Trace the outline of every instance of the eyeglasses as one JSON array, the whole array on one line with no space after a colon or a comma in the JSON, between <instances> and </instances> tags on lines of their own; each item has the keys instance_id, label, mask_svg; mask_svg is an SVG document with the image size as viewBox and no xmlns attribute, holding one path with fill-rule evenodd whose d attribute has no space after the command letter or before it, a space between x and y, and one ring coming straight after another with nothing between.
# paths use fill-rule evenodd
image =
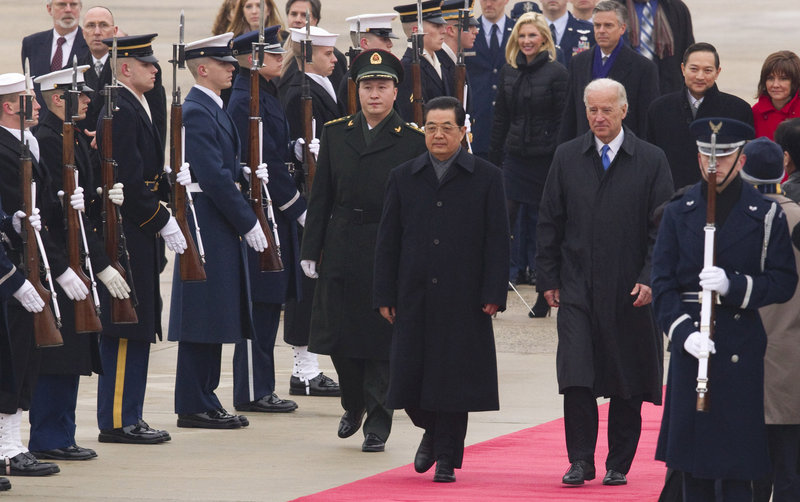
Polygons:
<instances>
[{"instance_id":1,"label":"eyeglasses","mask_svg":"<svg viewBox=\"0 0 800 502\"><path fill-rule=\"evenodd\" d=\"M459 126L453 124L447 123L444 124L426 123L424 127L425 134L436 135L441 131L443 134L448 135L460 129Z\"/></svg>"}]
</instances>

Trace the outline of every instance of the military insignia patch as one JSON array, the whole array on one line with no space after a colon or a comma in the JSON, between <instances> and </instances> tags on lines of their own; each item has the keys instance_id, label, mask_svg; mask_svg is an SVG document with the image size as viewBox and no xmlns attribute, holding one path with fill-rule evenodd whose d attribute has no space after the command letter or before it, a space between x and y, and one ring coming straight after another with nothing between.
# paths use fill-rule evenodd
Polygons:
<instances>
[{"instance_id":1,"label":"military insignia patch","mask_svg":"<svg viewBox=\"0 0 800 502\"><path fill-rule=\"evenodd\" d=\"M399 126L394 129L394 130L396 133L400 133L400 132L402 128L402 126Z\"/></svg>"},{"instance_id":2,"label":"military insignia patch","mask_svg":"<svg viewBox=\"0 0 800 502\"><path fill-rule=\"evenodd\" d=\"M382 63L382 57L378 52L374 52L376 53L373 53L370 59L370 63L374 65L377 65Z\"/></svg>"}]
</instances>

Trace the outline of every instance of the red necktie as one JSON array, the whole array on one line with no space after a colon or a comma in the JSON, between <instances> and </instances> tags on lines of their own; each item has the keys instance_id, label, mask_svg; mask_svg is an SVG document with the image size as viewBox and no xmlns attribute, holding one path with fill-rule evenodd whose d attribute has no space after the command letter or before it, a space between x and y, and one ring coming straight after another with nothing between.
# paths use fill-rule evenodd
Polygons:
<instances>
[{"instance_id":1,"label":"red necktie","mask_svg":"<svg viewBox=\"0 0 800 502\"><path fill-rule=\"evenodd\" d=\"M62 46L66 41L65 37L62 36L57 39L57 47L52 60L50 68L51 72L54 71L61 70L63 66L62 61L63 57L62 50Z\"/></svg>"}]
</instances>

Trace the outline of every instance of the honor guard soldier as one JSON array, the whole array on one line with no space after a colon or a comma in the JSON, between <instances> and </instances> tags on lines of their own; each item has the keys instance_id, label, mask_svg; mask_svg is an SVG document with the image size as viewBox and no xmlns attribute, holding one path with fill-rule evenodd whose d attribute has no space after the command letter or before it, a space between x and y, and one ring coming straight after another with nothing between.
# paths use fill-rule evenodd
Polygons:
<instances>
[{"instance_id":1,"label":"honor guard soldier","mask_svg":"<svg viewBox=\"0 0 800 502\"><path fill-rule=\"evenodd\" d=\"M479 23L473 14L473 8L474 0L470 4L464 26L459 30L459 11L464 9L464 0L446 0L441 4L442 15L447 23L444 34L444 42L441 50L437 52L437 56L442 64L452 75L452 81L454 86L453 97L461 97L462 93L466 93L466 103L462 99L462 105L467 113L467 136L471 134L470 114L472 99L472 89L465 89L469 84L469 79L466 73L465 57L475 55L472 51L479 31ZM458 69L459 57L461 57L462 70ZM459 71L463 72L463 76L459 76ZM457 52L461 49L461 55ZM459 34L461 39L459 44Z\"/></svg>"},{"instance_id":2,"label":"honor guard soldier","mask_svg":"<svg viewBox=\"0 0 800 502\"><path fill-rule=\"evenodd\" d=\"M261 253L267 246L267 240L260 224L239 188L239 182L244 181L240 157L240 140L232 118L224 111L220 91L231 86L235 60L228 45L233 35L229 32L187 44L185 51L186 65L196 82L187 95L183 107L186 164L181 167L178 180L192 194L199 223L193 221L191 226L200 225L205 244L205 281L182 281L176 264L172 292L169 340L179 342L175 390L175 411L178 415L177 427L233 429L250 425L245 417L228 413L222 406L215 392L220 378L222 343L238 343L245 338L252 338L253 329L247 266L246 245ZM191 177L185 175L190 168Z\"/></svg>"},{"instance_id":3,"label":"honor guard soldier","mask_svg":"<svg viewBox=\"0 0 800 502\"><path fill-rule=\"evenodd\" d=\"M345 412L340 421L338 435L344 439L358 432L365 412L363 452L383 451L391 429L392 411L384 405L388 380L391 328L372 307L373 265L378 223L383 202L386 182L392 168L425 152L424 137L420 130L406 123L393 107L404 74L401 63L390 52L370 49L357 57L352 66L363 110L354 115L341 118L325 125L309 207L301 252L303 272L317 282L311 314L311 330L309 348L312 352L330 355L339 377L342 395L341 402ZM318 272L316 266L324 255Z\"/></svg>"},{"instance_id":4,"label":"honor guard soldier","mask_svg":"<svg viewBox=\"0 0 800 502\"><path fill-rule=\"evenodd\" d=\"M234 354L234 408L239 411L270 412L290 412L298 407L294 401L280 399L275 392L274 344L279 326L282 305L289 299L297 299L301 291L302 272L299 265L298 223L305 223L306 201L300 194L286 163L290 158L290 139L288 122L277 96L277 88L273 80L279 76L285 52L278 39L280 24L264 29L264 58L258 71L258 108L263 130L260 140L262 162L266 164L269 175L268 189L272 204L283 266L283 271L261 272L259 265L259 254L248 248L248 266L253 307L254 339L237 342ZM227 109L241 138L241 159L249 161L250 141L251 69L253 65L253 44L259 41L258 30L237 37L231 42L232 54L240 64Z\"/></svg>"},{"instance_id":5,"label":"honor guard soldier","mask_svg":"<svg viewBox=\"0 0 800 502\"><path fill-rule=\"evenodd\" d=\"M652 278L655 313L659 327L673 342L664 409L656 456L672 469L684 472L683 489L685 502L715 501L715 484L725 501L752 501L751 481L767 477L770 466L764 415L764 360L767 338L757 309L791 299L797 283L796 267L785 214L776 202L763 196L738 175L746 160L741 147L755 134L751 126L729 118L706 118L693 122L690 127L697 140L699 166L704 180L692 186L686 193L666 206L653 253ZM709 179L715 180L716 190L709 189ZM713 340L709 338L709 329L713 329ZM708 204L709 194L716 195Z\"/></svg>"},{"instance_id":6,"label":"honor guard soldier","mask_svg":"<svg viewBox=\"0 0 800 502\"><path fill-rule=\"evenodd\" d=\"M309 173L305 172L302 160L304 143L303 98L304 78L310 92L313 126L308 127L315 135L307 147L315 158L319 150L319 142L324 124L341 116L333 85L329 78L335 66L336 59L333 49L338 36L311 25L310 34L312 49L312 63L305 63L305 76L300 71L281 91L281 100L289 123L291 138L299 138L294 142L295 174L300 190L307 196L310 189L308 182ZM300 300L287 300L284 317L284 341L293 347L294 362L290 386L290 395L339 395L337 385L320 371L317 355L308 351L311 308L314 292L315 282L303 276ZM306 36L306 30L291 28L293 56L298 63L298 67L302 68L301 42ZM298 237L302 242L302 229Z\"/></svg>"},{"instance_id":7,"label":"honor guard soldier","mask_svg":"<svg viewBox=\"0 0 800 502\"><path fill-rule=\"evenodd\" d=\"M3 241L14 267L24 270L23 245L15 234L23 232L20 217L26 215L21 211L24 199L21 190L20 159L23 153L21 135L29 146L32 166L32 178L37 184L36 206L41 210L42 218L37 215L30 218L31 227L41 229L41 235L50 265L51 276L60 278L67 284L66 279L80 280L68 268L62 245L58 244L41 224L41 218L60 226L58 202L49 198L50 194L46 189L49 177L45 168L39 164L39 144L28 128L37 125L40 107L37 100L33 97L30 121L26 119L24 129L20 132L20 115L25 113L20 106L20 95L34 96L24 74L9 73L0 75L0 198L2 202L2 213L15 215L14 232L10 231L7 220L3 217L0 229L4 235ZM3 326L7 325L10 348L9 358L12 362L10 379L0 384L0 461L6 465L5 475L42 476L59 472L59 467L53 463L38 461L21 442L21 429L22 411L30 409L39 369L41 351L36 347L32 312L40 312L47 307L29 281L21 281L18 275L8 276L9 289L14 289L15 300L9 300ZM85 298L85 292L77 291L79 300ZM35 241L35 237L28 232L28 239ZM5 283L0 283L0 290L4 290Z\"/></svg>"},{"instance_id":8,"label":"honor guard soldier","mask_svg":"<svg viewBox=\"0 0 800 502\"><path fill-rule=\"evenodd\" d=\"M414 120L413 102L422 98L423 103L436 97L445 95L454 96L454 85L452 73L447 71L437 55L444 43L444 34L447 24L443 17L440 5L442 0L429 0L421 3L422 19L420 24L417 17L417 3L393 7L399 14L404 31L409 38L417 31L421 24L424 33L422 54L419 60L419 72L421 83L414 83L412 64L415 60L414 49L410 43L402 58L403 71L406 76L398 88L397 104L400 114L405 120L410 122ZM422 96L414 96L413 88L418 84L422 90Z\"/></svg>"},{"instance_id":9,"label":"honor guard soldier","mask_svg":"<svg viewBox=\"0 0 800 502\"><path fill-rule=\"evenodd\" d=\"M348 55L351 63L360 52L365 50L376 49L391 51L395 39L400 38L393 33L391 24L397 17L397 13L383 13L381 14L365 14L349 17L345 21L349 23L351 41L353 45ZM349 68L338 87L337 96L342 115L349 115L349 96L348 89L352 84L348 83L351 79L351 72ZM356 111L360 110L360 104L358 100L358 95L356 91Z\"/></svg>"},{"instance_id":10,"label":"honor guard soldier","mask_svg":"<svg viewBox=\"0 0 800 502\"><path fill-rule=\"evenodd\" d=\"M112 156L116 164L116 180L124 184L126 196L120 210L127 249L127 260L131 273L128 277L135 291L137 324L115 324L111 322L108 295L102 295L103 330L100 339L100 353L103 370L98 382L98 421L100 442L147 444L163 443L171 438L166 431L153 429L142 419L150 348L162 334L161 319L162 302L159 287L159 275L164 266L164 245L176 253L182 253L186 247L186 242L176 221L161 202L168 197L169 187L163 171L164 151L160 132L154 124L149 106L143 94L153 88L157 71L152 42L156 34L117 37L117 59L114 74L121 87L114 101L112 138L104 138L102 123L106 110L105 105L99 115L97 142L99 148L107 141L112 141ZM113 46L115 39L105 39L106 46Z\"/></svg>"},{"instance_id":11,"label":"honor guard soldier","mask_svg":"<svg viewBox=\"0 0 800 502\"><path fill-rule=\"evenodd\" d=\"M558 62L568 68L572 56L591 48L595 43L592 24L586 21L575 18L567 9L567 0L551 0L543 3L543 15L550 30L557 49Z\"/></svg>"},{"instance_id":12,"label":"honor guard soldier","mask_svg":"<svg viewBox=\"0 0 800 502\"><path fill-rule=\"evenodd\" d=\"M57 195L64 197L66 211L76 210L84 222L85 234L89 252L87 262L112 295L129 296L130 289L120 274L110 265L104 250L102 241L94 229L101 226L101 200L96 191L89 139L73 126L74 167L78 174L79 184L73 194L63 194L64 162L63 130L65 122L73 123L85 118L93 90L83 81L88 65L51 72L35 79L49 112L40 122L35 135L39 143L42 165L48 169L51 181L49 185L52 198ZM80 375L89 375L101 372L98 350L99 319L94 332L78 331L76 327L76 311L74 302L61 302L63 346L41 351L42 364L30 413L31 430L29 447L38 459L81 460L96 457L94 450L77 446L75 440L75 413ZM63 221L47 227L66 248L70 244ZM122 183L113 189L113 198L120 206L123 202ZM67 298L64 289L57 287L58 298ZM75 76L75 92L69 100L65 94L71 91ZM68 102L73 110L66 109Z\"/></svg>"}]
</instances>

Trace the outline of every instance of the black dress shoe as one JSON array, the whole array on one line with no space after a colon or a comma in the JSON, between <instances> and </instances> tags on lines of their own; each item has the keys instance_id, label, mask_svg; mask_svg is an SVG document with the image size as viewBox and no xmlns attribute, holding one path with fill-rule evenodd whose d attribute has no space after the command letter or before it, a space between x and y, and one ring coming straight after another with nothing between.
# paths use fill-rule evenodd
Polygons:
<instances>
[{"instance_id":1,"label":"black dress shoe","mask_svg":"<svg viewBox=\"0 0 800 502\"><path fill-rule=\"evenodd\" d=\"M304 380L294 376L290 377L290 395L326 396L335 397L341 396L341 391L338 383L332 379L320 372L317 376L309 380Z\"/></svg>"},{"instance_id":2,"label":"black dress shoe","mask_svg":"<svg viewBox=\"0 0 800 502\"><path fill-rule=\"evenodd\" d=\"M539 293L535 303L527 315L531 318L541 318L550 316L551 309L547 301L542 293Z\"/></svg>"},{"instance_id":3,"label":"black dress shoe","mask_svg":"<svg viewBox=\"0 0 800 502\"><path fill-rule=\"evenodd\" d=\"M414 467L416 472L421 473L427 472L432 467L435 462L433 454L433 438L426 431L423 435L414 459Z\"/></svg>"},{"instance_id":4,"label":"black dress shoe","mask_svg":"<svg viewBox=\"0 0 800 502\"><path fill-rule=\"evenodd\" d=\"M284 413L294 411L298 406L294 401L281 399L274 392L271 395L262 397L261 399L248 403L234 406L237 411L262 412Z\"/></svg>"},{"instance_id":5,"label":"black dress shoe","mask_svg":"<svg viewBox=\"0 0 800 502\"><path fill-rule=\"evenodd\" d=\"M385 441L379 438L376 434L372 433L367 433L364 440L362 444L362 452L383 452L385 449Z\"/></svg>"},{"instance_id":6,"label":"black dress shoe","mask_svg":"<svg viewBox=\"0 0 800 502\"><path fill-rule=\"evenodd\" d=\"M237 415L232 415L228 413L223 409L218 409L200 413L188 414L180 414L177 421L177 427L190 428L228 429L242 428L241 422Z\"/></svg>"},{"instance_id":7,"label":"black dress shoe","mask_svg":"<svg viewBox=\"0 0 800 502\"><path fill-rule=\"evenodd\" d=\"M10 481L6 478L2 477L0 477L0 491L6 491L11 489L11 485Z\"/></svg>"},{"instance_id":8,"label":"black dress shoe","mask_svg":"<svg viewBox=\"0 0 800 502\"><path fill-rule=\"evenodd\" d=\"M433 478L433 482L448 483L456 481L453 464L452 460L448 457L443 456L437 460L435 473Z\"/></svg>"},{"instance_id":9,"label":"black dress shoe","mask_svg":"<svg viewBox=\"0 0 800 502\"><path fill-rule=\"evenodd\" d=\"M572 463L568 470L562 478L562 483L570 485L582 485L586 481L595 479L595 470L594 466L585 461L577 461Z\"/></svg>"},{"instance_id":10,"label":"black dress shoe","mask_svg":"<svg viewBox=\"0 0 800 502\"><path fill-rule=\"evenodd\" d=\"M98 441L102 443L116 443L139 444L156 444L164 442L167 440L163 434L166 431L159 431L151 428L141 420L139 423L119 428L103 430L101 430L98 437ZM170 438L167 433L166 438Z\"/></svg>"},{"instance_id":11,"label":"black dress shoe","mask_svg":"<svg viewBox=\"0 0 800 502\"><path fill-rule=\"evenodd\" d=\"M250 424L248 419L246 416L242 415L236 415L239 420L242 427L246 427Z\"/></svg>"},{"instance_id":12,"label":"black dress shoe","mask_svg":"<svg viewBox=\"0 0 800 502\"><path fill-rule=\"evenodd\" d=\"M143 429L147 430L153 433L162 438L164 442L172 440L170 434L165 430L161 430L155 429L149 426L144 420L140 418L138 422L139 426Z\"/></svg>"},{"instance_id":13,"label":"black dress shoe","mask_svg":"<svg viewBox=\"0 0 800 502\"><path fill-rule=\"evenodd\" d=\"M38 459L67 460L86 460L97 457L95 450L80 447L76 445L72 445L64 448L54 449L43 451L30 452Z\"/></svg>"},{"instance_id":14,"label":"black dress shoe","mask_svg":"<svg viewBox=\"0 0 800 502\"><path fill-rule=\"evenodd\" d=\"M364 409L354 412L346 411L341 418L338 429L338 436L341 438L348 438L357 432L361 426L361 422L365 411Z\"/></svg>"},{"instance_id":15,"label":"black dress shoe","mask_svg":"<svg viewBox=\"0 0 800 502\"><path fill-rule=\"evenodd\" d=\"M20 476L44 476L54 474L60 472L60 468L56 464L47 462L40 462L29 452L25 452L19 454L14 457L6 459L6 474Z\"/></svg>"},{"instance_id":16,"label":"black dress shoe","mask_svg":"<svg viewBox=\"0 0 800 502\"><path fill-rule=\"evenodd\" d=\"M612 469L609 469L606 474L602 481L603 485L613 486L626 485L627 481L625 474L619 472Z\"/></svg>"}]
</instances>

